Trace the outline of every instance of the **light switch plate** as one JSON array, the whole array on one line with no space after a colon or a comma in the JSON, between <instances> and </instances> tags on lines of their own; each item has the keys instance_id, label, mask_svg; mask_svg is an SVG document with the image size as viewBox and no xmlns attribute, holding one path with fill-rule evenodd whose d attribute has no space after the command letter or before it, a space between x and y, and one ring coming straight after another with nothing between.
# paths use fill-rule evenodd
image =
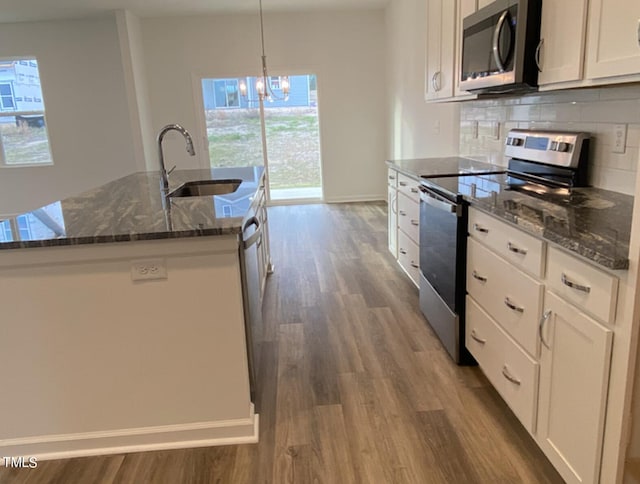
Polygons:
<instances>
[{"instance_id":1,"label":"light switch plate","mask_svg":"<svg viewBox=\"0 0 640 484\"><path fill-rule=\"evenodd\" d=\"M627 138L627 125L625 124L614 125L614 133L612 153L625 153L625 150Z\"/></svg>"}]
</instances>

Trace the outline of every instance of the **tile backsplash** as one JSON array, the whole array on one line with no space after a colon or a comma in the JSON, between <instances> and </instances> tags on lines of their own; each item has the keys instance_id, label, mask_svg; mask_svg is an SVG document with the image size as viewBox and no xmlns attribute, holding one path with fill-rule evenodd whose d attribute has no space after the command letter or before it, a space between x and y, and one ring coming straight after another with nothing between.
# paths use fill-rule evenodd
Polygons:
<instances>
[{"instance_id":1,"label":"tile backsplash","mask_svg":"<svg viewBox=\"0 0 640 484\"><path fill-rule=\"evenodd\" d=\"M634 195L636 175L640 154L640 85L635 85L537 93L515 98L488 99L462 103L460 114L460 154L499 165L505 166L508 160L504 156L504 141L507 133L511 128L551 129L588 132L592 135L589 162L589 181L592 186ZM615 125L626 125L627 137L624 153L613 153Z\"/></svg>"}]
</instances>

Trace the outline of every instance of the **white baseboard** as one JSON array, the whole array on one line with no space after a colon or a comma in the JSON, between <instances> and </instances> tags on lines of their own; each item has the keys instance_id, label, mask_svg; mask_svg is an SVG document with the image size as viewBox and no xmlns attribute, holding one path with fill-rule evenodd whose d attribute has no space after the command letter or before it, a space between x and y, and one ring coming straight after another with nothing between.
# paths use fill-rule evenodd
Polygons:
<instances>
[{"instance_id":1,"label":"white baseboard","mask_svg":"<svg viewBox=\"0 0 640 484\"><path fill-rule=\"evenodd\" d=\"M224 421L194 423L109 431L41 436L0 440L0 456L27 457L35 457L39 460L46 460L160 450L254 443L258 443L259 431L259 415L254 413L252 405L250 418ZM4 459L0 459L1 466Z\"/></svg>"},{"instance_id":2,"label":"white baseboard","mask_svg":"<svg viewBox=\"0 0 640 484\"><path fill-rule=\"evenodd\" d=\"M387 193L383 194L358 195L352 196L344 196L325 198L325 202L330 204L333 203L341 203L360 202L383 201L387 201Z\"/></svg>"}]
</instances>

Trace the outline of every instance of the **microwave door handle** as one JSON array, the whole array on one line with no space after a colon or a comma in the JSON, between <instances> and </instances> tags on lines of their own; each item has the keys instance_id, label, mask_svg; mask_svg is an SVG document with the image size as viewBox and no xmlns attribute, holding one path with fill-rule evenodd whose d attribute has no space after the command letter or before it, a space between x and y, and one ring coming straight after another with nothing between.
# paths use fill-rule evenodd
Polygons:
<instances>
[{"instance_id":1,"label":"microwave door handle","mask_svg":"<svg viewBox=\"0 0 640 484\"><path fill-rule=\"evenodd\" d=\"M505 10L500 17L494 31L493 40L493 55L497 66L500 72L504 72L505 68L504 63L501 56L499 42L501 33L508 16L508 10Z\"/></svg>"}]
</instances>

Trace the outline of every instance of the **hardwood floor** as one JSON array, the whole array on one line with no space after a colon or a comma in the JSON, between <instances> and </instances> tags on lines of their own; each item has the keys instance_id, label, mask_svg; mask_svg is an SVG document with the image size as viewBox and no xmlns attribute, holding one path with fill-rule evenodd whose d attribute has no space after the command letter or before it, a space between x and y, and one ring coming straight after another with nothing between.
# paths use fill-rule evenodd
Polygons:
<instances>
[{"instance_id":1,"label":"hardwood floor","mask_svg":"<svg viewBox=\"0 0 640 484\"><path fill-rule=\"evenodd\" d=\"M0 483L71 483L264 484L350 483L467 484L562 483L561 479L477 367L455 366L419 312L417 291L387 252L386 203L357 203L351 204L272 207L269 211L275 273L269 278L264 307L264 328L258 333L260 444L154 452L42 462L33 470L0 469Z\"/></svg>"}]
</instances>

